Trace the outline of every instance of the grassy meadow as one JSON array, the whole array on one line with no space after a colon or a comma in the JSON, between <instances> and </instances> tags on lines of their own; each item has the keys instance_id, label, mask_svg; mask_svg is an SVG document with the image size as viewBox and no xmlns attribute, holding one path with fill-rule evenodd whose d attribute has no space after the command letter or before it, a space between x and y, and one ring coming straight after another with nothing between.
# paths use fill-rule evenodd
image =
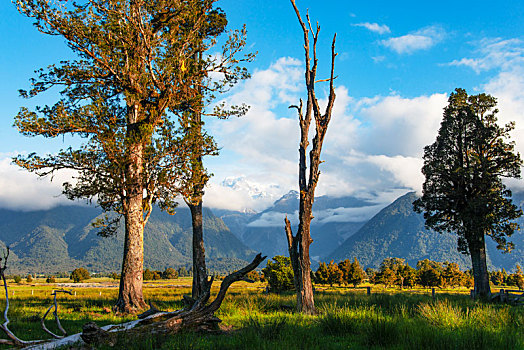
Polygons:
<instances>
[{"instance_id":1,"label":"grassy meadow","mask_svg":"<svg viewBox=\"0 0 524 350\"><path fill-rule=\"evenodd\" d=\"M365 288L317 287L315 298L316 305L320 312L318 316L305 316L293 312L294 294L290 293L279 295L263 293L264 284L239 282L233 285L217 315L223 320L222 326L224 333L213 335L186 333L163 338L154 338L145 333L140 339L120 339L115 348L140 349L375 349L524 349L524 307L498 304L487 304L469 299L469 290L438 290L435 301L431 296L431 290L419 289L404 291L394 288L385 290L373 286L372 296L367 296ZM59 294L59 314L62 325L71 334L80 332L83 324L92 319L100 325L129 321L132 317L118 317L112 314L111 307L116 299L118 290L116 282L108 279L90 279L90 283L96 283L96 287L79 287L71 288L76 295ZM49 338L40 328L40 318L53 301L51 290L60 288L60 284L71 281L58 279L56 284L47 284L42 280L36 279L30 284L26 283L18 284L8 281L10 301L9 317L11 330L23 339ZM161 309L171 311L182 308L181 295L190 293L191 280L187 277L174 280L146 282L144 292L146 300ZM58 333L52 314L47 317L46 327ZM2 310L5 306L5 297L0 297ZM213 287L218 288L220 281Z\"/></svg>"}]
</instances>

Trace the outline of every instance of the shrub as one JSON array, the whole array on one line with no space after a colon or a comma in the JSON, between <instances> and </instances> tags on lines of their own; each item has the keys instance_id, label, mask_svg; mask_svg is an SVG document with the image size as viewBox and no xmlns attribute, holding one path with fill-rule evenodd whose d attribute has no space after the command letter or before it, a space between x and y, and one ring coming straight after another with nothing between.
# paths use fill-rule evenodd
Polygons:
<instances>
[{"instance_id":1,"label":"shrub","mask_svg":"<svg viewBox=\"0 0 524 350\"><path fill-rule=\"evenodd\" d=\"M34 280L33 279L31 275L29 273L26 279L27 282L30 283Z\"/></svg>"},{"instance_id":2,"label":"shrub","mask_svg":"<svg viewBox=\"0 0 524 350\"><path fill-rule=\"evenodd\" d=\"M70 278L76 283L82 281L90 278L90 275L88 271L84 268L78 268L72 271Z\"/></svg>"},{"instance_id":3,"label":"shrub","mask_svg":"<svg viewBox=\"0 0 524 350\"><path fill-rule=\"evenodd\" d=\"M274 261L269 260L266 267L262 270L267 281L269 286L270 290L277 292L294 289L293 272L290 259L289 257L281 256L275 256L272 260Z\"/></svg>"},{"instance_id":4,"label":"shrub","mask_svg":"<svg viewBox=\"0 0 524 350\"><path fill-rule=\"evenodd\" d=\"M162 274L162 278L167 279L177 279L178 277L178 272L173 268L166 268Z\"/></svg>"},{"instance_id":5,"label":"shrub","mask_svg":"<svg viewBox=\"0 0 524 350\"><path fill-rule=\"evenodd\" d=\"M261 280L261 276L260 275L256 270L251 270L246 276L246 278L252 281L254 281L256 282Z\"/></svg>"},{"instance_id":6,"label":"shrub","mask_svg":"<svg viewBox=\"0 0 524 350\"><path fill-rule=\"evenodd\" d=\"M20 283L21 281L21 277L19 275L15 275L13 278L15 283Z\"/></svg>"},{"instance_id":7,"label":"shrub","mask_svg":"<svg viewBox=\"0 0 524 350\"><path fill-rule=\"evenodd\" d=\"M56 280L54 276L51 276L46 279L46 283L56 283Z\"/></svg>"}]
</instances>

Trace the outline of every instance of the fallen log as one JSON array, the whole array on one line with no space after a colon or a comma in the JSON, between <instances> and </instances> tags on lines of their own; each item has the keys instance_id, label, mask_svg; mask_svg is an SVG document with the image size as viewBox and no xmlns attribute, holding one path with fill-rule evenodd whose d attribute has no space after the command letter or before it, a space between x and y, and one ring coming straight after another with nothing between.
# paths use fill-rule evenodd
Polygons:
<instances>
[{"instance_id":1,"label":"fallen log","mask_svg":"<svg viewBox=\"0 0 524 350\"><path fill-rule=\"evenodd\" d=\"M258 254L251 263L241 269L226 276L222 282L218 293L213 301L209 303L213 278L208 281L205 293L197 300L183 309L172 312L162 312L153 308L145 313L137 320L115 325L108 325L101 327L92 322L86 323L83 327L83 332L66 337L28 346L23 349L34 349L45 350L78 343L84 343L90 345L98 345L105 344L111 346L115 344L119 334L125 334L127 338L145 334L167 335L189 330L200 332L218 332L221 320L213 314L220 308L228 289L234 282L246 280L246 275L257 267L266 257Z\"/></svg>"}]
</instances>

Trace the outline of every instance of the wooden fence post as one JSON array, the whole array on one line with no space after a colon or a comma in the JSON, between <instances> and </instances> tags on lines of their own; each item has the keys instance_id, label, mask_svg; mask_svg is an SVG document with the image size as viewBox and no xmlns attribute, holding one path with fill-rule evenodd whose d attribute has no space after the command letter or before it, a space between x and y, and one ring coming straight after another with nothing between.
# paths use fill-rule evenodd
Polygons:
<instances>
[{"instance_id":1,"label":"wooden fence post","mask_svg":"<svg viewBox=\"0 0 524 350\"><path fill-rule=\"evenodd\" d=\"M365 287L367 288L367 295L371 295L371 287L367 286L369 287Z\"/></svg>"},{"instance_id":2,"label":"wooden fence post","mask_svg":"<svg viewBox=\"0 0 524 350\"><path fill-rule=\"evenodd\" d=\"M434 301L435 299L435 288L432 288L432 297Z\"/></svg>"}]
</instances>

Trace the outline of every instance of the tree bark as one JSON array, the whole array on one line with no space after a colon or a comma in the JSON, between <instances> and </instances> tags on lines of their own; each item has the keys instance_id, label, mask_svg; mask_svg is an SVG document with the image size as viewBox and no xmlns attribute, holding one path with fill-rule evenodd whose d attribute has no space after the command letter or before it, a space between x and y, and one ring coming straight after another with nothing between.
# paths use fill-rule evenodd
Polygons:
<instances>
[{"instance_id":1,"label":"tree bark","mask_svg":"<svg viewBox=\"0 0 524 350\"><path fill-rule=\"evenodd\" d=\"M143 283L143 260L144 256L143 241L144 228L143 205L143 154L144 150L141 137L139 123L139 105L135 105L129 108L129 123L126 136L127 156L127 163L125 167L125 194L123 194L123 213L125 221L125 230L124 251L118 299L115 306L115 311L123 313L135 313L144 309L147 307L143 297L142 287Z\"/></svg>"},{"instance_id":2,"label":"tree bark","mask_svg":"<svg viewBox=\"0 0 524 350\"><path fill-rule=\"evenodd\" d=\"M489 280L489 276L487 267L486 256L485 238L483 233L477 237L473 238L469 244L469 248L472 262L473 275L474 279L474 296L486 299L491 295Z\"/></svg>"},{"instance_id":3,"label":"tree bark","mask_svg":"<svg viewBox=\"0 0 524 350\"><path fill-rule=\"evenodd\" d=\"M205 259L205 252L203 236L203 226L202 203L202 198L195 204L188 203L191 213L192 219L193 237L192 242L193 264L192 298L196 300L202 296L206 289L208 282L208 278Z\"/></svg>"},{"instance_id":4,"label":"tree bark","mask_svg":"<svg viewBox=\"0 0 524 350\"><path fill-rule=\"evenodd\" d=\"M301 134L299 149L299 188L300 192L299 211L299 225L297 234L293 236L289 219L285 218L285 230L288 243L288 248L293 269L298 311L307 314L316 314L315 310L311 276L309 248L313 241L310 234L310 223L313 218L312 211L314 196L320 173L319 168L321 151L323 142L331 116L335 99L334 80L335 43L336 33L333 39L332 48L331 74L329 80L329 93L328 102L324 114L320 110L319 104L315 94L317 63L316 46L320 29L318 23L314 32L308 15L306 15L308 26L302 19L294 0L290 0L303 31L305 55L305 79L308 96L304 115L302 110L303 104L302 99L299 106L289 106L297 109ZM315 123L315 134L312 147L309 156L309 176L307 172L307 151L309 144L309 136L310 124L313 119ZM309 35L310 31L313 37L313 60L310 56L310 44Z\"/></svg>"}]
</instances>

